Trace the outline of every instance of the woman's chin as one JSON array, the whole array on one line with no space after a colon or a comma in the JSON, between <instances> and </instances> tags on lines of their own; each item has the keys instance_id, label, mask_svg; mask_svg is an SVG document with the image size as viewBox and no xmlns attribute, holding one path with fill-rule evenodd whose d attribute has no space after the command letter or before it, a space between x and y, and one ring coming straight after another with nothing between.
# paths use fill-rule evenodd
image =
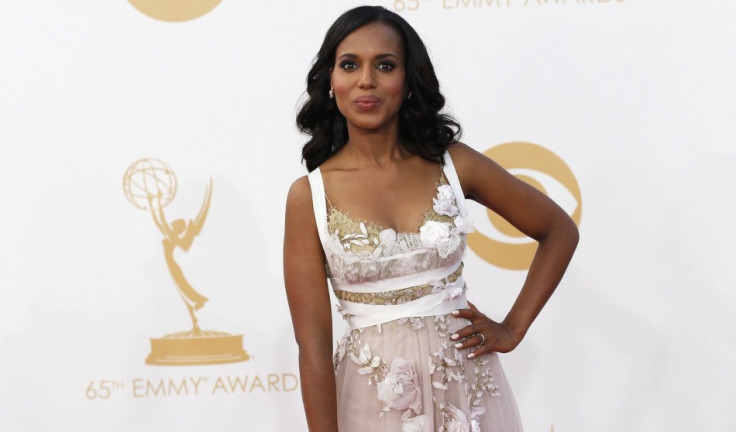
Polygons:
<instances>
[{"instance_id":1,"label":"woman's chin","mask_svg":"<svg viewBox=\"0 0 736 432\"><path fill-rule=\"evenodd\" d=\"M398 134L398 127L393 127L398 125L397 118L387 119L383 116L373 116L373 118L364 115L362 116L356 116L347 120L349 126L356 130L373 133L385 131L387 132L394 130Z\"/></svg>"}]
</instances>

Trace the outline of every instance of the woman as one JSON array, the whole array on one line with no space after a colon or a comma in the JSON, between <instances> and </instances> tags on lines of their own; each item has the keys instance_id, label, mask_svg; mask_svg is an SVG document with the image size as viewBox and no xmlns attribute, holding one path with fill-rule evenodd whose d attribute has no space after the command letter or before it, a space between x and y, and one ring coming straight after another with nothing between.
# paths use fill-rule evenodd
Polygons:
<instances>
[{"instance_id":1,"label":"woman","mask_svg":"<svg viewBox=\"0 0 736 432\"><path fill-rule=\"evenodd\" d=\"M297 116L298 126L312 137L302 150L310 174L293 183L287 200L284 254L285 283L297 342L304 404L310 431L513 431L522 430L515 403L495 353L511 351L517 346L559 282L577 244L577 229L567 214L545 196L514 177L480 153L457 141L460 126L440 111L445 103L425 47L414 30L399 16L380 7L360 7L342 14L328 31L307 80L308 99ZM503 322L494 322L466 301L461 262L469 229L465 197L475 201L499 213L527 235L539 241L539 248L517 300ZM333 354L330 302L326 280L328 276L349 329Z\"/></svg>"}]
</instances>

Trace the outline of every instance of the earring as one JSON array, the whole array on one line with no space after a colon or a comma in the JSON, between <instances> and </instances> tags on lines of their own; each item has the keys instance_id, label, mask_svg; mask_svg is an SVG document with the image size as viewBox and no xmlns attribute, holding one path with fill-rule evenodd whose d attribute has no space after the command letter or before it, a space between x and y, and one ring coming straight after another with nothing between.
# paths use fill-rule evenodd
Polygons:
<instances>
[{"instance_id":1,"label":"earring","mask_svg":"<svg viewBox=\"0 0 736 432\"><path fill-rule=\"evenodd\" d=\"M330 99L334 99L334 91L332 87L331 87L328 93L328 95Z\"/></svg>"},{"instance_id":2,"label":"earring","mask_svg":"<svg viewBox=\"0 0 736 432\"><path fill-rule=\"evenodd\" d=\"M411 99L412 94L411 90L410 90L407 95L407 100L410 99Z\"/></svg>"}]
</instances>

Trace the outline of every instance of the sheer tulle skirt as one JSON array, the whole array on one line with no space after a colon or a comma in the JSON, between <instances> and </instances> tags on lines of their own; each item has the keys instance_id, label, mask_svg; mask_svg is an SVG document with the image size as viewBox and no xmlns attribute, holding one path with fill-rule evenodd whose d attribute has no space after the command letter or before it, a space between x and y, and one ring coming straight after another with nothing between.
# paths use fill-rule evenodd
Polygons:
<instances>
[{"instance_id":1,"label":"sheer tulle skirt","mask_svg":"<svg viewBox=\"0 0 736 432\"><path fill-rule=\"evenodd\" d=\"M404 319L362 329L349 331L338 345L335 356L339 427L342 432L437 431L442 432L469 431L474 432L523 431L515 401L496 354L484 355L476 359L467 359L468 350L458 351L454 347L449 335L467 325L468 321L448 315Z\"/></svg>"}]
</instances>

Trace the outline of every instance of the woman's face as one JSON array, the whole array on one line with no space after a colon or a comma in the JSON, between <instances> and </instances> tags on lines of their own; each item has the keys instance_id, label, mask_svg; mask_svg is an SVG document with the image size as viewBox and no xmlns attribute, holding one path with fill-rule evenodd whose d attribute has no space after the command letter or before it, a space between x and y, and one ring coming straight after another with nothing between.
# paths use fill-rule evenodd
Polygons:
<instances>
[{"instance_id":1,"label":"woman's face","mask_svg":"<svg viewBox=\"0 0 736 432\"><path fill-rule=\"evenodd\" d=\"M401 35L391 26L377 22L359 28L342 40L336 50L335 63L330 72L334 96L339 110L346 119L349 127L369 131L396 129L398 134L398 113L405 96L405 60Z\"/></svg>"}]
</instances>

